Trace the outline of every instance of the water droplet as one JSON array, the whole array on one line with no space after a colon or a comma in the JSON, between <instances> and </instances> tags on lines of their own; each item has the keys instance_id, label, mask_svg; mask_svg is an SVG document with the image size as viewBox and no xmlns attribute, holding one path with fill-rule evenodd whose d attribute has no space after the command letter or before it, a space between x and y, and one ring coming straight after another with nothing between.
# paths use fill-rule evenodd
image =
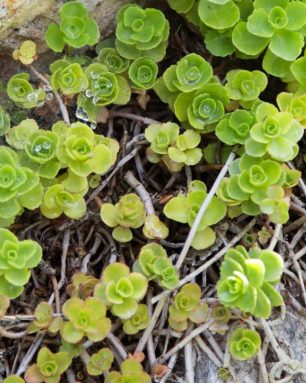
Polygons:
<instances>
[{"instance_id":1,"label":"water droplet","mask_svg":"<svg viewBox=\"0 0 306 383\"><path fill-rule=\"evenodd\" d=\"M33 149L34 153L40 153L42 149L42 146L40 145L36 145Z\"/></svg>"},{"instance_id":2,"label":"water droplet","mask_svg":"<svg viewBox=\"0 0 306 383\"><path fill-rule=\"evenodd\" d=\"M88 121L89 119L88 120L88 115L84 110L83 108L79 107L78 107L76 111L76 117L81 120L84 121Z\"/></svg>"},{"instance_id":3,"label":"water droplet","mask_svg":"<svg viewBox=\"0 0 306 383\"><path fill-rule=\"evenodd\" d=\"M51 101L54 97L53 93L48 93L46 96L46 100Z\"/></svg>"},{"instance_id":4,"label":"water droplet","mask_svg":"<svg viewBox=\"0 0 306 383\"><path fill-rule=\"evenodd\" d=\"M99 102L100 98L99 97L95 95L92 101L94 103L92 104L97 104Z\"/></svg>"},{"instance_id":5,"label":"water droplet","mask_svg":"<svg viewBox=\"0 0 306 383\"><path fill-rule=\"evenodd\" d=\"M32 102L36 102L38 98L38 94L37 92L33 92L27 95L27 97L28 101Z\"/></svg>"},{"instance_id":6,"label":"water droplet","mask_svg":"<svg viewBox=\"0 0 306 383\"><path fill-rule=\"evenodd\" d=\"M90 77L93 79L98 79L99 78L99 74L94 72L95 71L91 71L90 73Z\"/></svg>"},{"instance_id":7,"label":"water droplet","mask_svg":"<svg viewBox=\"0 0 306 383\"><path fill-rule=\"evenodd\" d=\"M93 85L94 90L95 89L99 89L100 87L100 86L99 82L94 82Z\"/></svg>"},{"instance_id":8,"label":"water droplet","mask_svg":"<svg viewBox=\"0 0 306 383\"><path fill-rule=\"evenodd\" d=\"M45 92L49 92L52 91L52 87L49 85L45 85L43 88Z\"/></svg>"},{"instance_id":9,"label":"water droplet","mask_svg":"<svg viewBox=\"0 0 306 383\"><path fill-rule=\"evenodd\" d=\"M93 97L94 94L92 90L86 90L85 95L86 93L86 97L90 98Z\"/></svg>"},{"instance_id":10,"label":"water droplet","mask_svg":"<svg viewBox=\"0 0 306 383\"><path fill-rule=\"evenodd\" d=\"M42 148L46 150L50 149L51 148L51 144L49 142L45 142L42 144Z\"/></svg>"},{"instance_id":11,"label":"water droplet","mask_svg":"<svg viewBox=\"0 0 306 383\"><path fill-rule=\"evenodd\" d=\"M43 107L45 103L43 100L41 103L40 101L37 105L38 108L42 107L42 105Z\"/></svg>"},{"instance_id":12,"label":"water droplet","mask_svg":"<svg viewBox=\"0 0 306 383\"><path fill-rule=\"evenodd\" d=\"M90 126L91 126L92 129L95 130L97 126L97 122L96 121L92 121Z\"/></svg>"}]
</instances>

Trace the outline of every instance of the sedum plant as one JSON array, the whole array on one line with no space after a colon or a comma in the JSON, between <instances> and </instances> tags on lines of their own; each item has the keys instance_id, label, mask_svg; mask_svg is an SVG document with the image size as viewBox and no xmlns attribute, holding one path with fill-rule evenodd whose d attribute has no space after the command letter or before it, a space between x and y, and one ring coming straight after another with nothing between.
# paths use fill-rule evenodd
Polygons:
<instances>
[{"instance_id":1,"label":"sedum plant","mask_svg":"<svg viewBox=\"0 0 306 383\"><path fill-rule=\"evenodd\" d=\"M113 352L108 348L102 348L97 352L91 355L88 364L86 364L86 368L89 375L93 376L97 376L101 375L105 372L106 372L110 369L113 362L114 358Z\"/></svg>"},{"instance_id":2,"label":"sedum plant","mask_svg":"<svg viewBox=\"0 0 306 383\"><path fill-rule=\"evenodd\" d=\"M22 43L18 49L14 50L13 55L12 53L13 58L17 61L19 61L24 65L28 65L32 64L35 59L37 58L36 51L36 44L31 40L27 40Z\"/></svg>"},{"instance_id":3,"label":"sedum plant","mask_svg":"<svg viewBox=\"0 0 306 383\"><path fill-rule=\"evenodd\" d=\"M61 336L67 343L75 344L79 342L86 336L91 342L98 342L104 339L110 331L111 327L111 321L106 316L106 308L100 299L90 297L85 300L77 298L71 298L66 301L62 307L63 314L69 321L65 321L61 329Z\"/></svg>"},{"instance_id":4,"label":"sedum plant","mask_svg":"<svg viewBox=\"0 0 306 383\"><path fill-rule=\"evenodd\" d=\"M30 77L28 73L21 72L15 75L10 78L7 84L7 94L9 98L13 101L19 106L26 109L30 109L36 107L45 100L46 95L44 90L39 88L35 90L29 81Z\"/></svg>"},{"instance_id":5,"label":"sedum plant","mask_svg":"<svg viewBox=\"0 0 306 383\"><path fill-rule=\"evenodd\" d=\"M18 297L23 292L24 286L29 280L31 276L31 269L38 265L42 258L42 249L37 242L30 240L19 241L13 233L6 229L0 228L0 235L0 294L12 299Z\"/></svg>"},{"instance_id":6,"label":"sedum plant","mask_svg":"<svg viewBox=\"0 0 306 383\"><path fill-rule=\"evenodd\" d=\"M187 224L191 227L199 211L202 204L207 196L207 192L206 185L201 181L194 181L189 184L187 195L180 193L175 197L168 201L164 208L164 213L168 218L181 223ZM223 201L217 197L213 197L202 219L192 242L192 247L198 250L207 248L215 242L216 237L215 233L210 227L223 219L226 213L226 207Z\"/></svg>"},{"instance_id":7,"label":"sedum plant","mask_svg":"<svg viewBox=\"0 0 306 383\"><path fill-rule=\"evenodd\" d=\"M145 217L145 210L142 202L138 195L133 193L122 196L119 200L119 202L114 205L110 203L102 204L100 215L103 222L108 226L114 228L112 232L114 239L120 242L129 242L133 238L133 234L131 230L133 227L133 229L141 227L144 223Z\"/></svg>"},{"instance_id":8,"label":"sedum plant","mask_svg":"<svg viewBox=\"0 0 306 383\"><path fill-rule=\"evenodd\" d=\"M144 304L139 304L137 310L134 315L128 319L124 319L122 320L123 326L123 330L125 334L132 335L136 334L147 327L150 321L150 317L148 309L146 305Z\"/></svg>"},{"instance_id":9,"label":"sedum plant","mask_svg":"<svg viewBox=\"0 0 306 383\"><path fill-rule=\"evenodd\" d=\"M7 226L14 222L16 216L21 213L24 208L31 210L35 209L40 205L43 195L43 190L38 175L28 168L20 166L17 155L14 151L6 147L2 146L0 148L0 226Z\"/></svg>"},{"instance_id":10,"label":"sedum plant","mask_svg":"<svg viewBox=\"0 0 306 383\"><path fill-rule=\"evenodd\" d=\"M45 35L46 42L49 48L56 52L62 52L66 44L70 47L75 48L80 48L86 45L92 46L96 44L100 36L100 34L98 26L94 19L90 16L88 10L81 2L76 1L72 1L62 5L59 11L60 21L59 26L55 23L50 23L47 31Z\"/></svg>"},{"instance_id":11,"label":"sedum plant","mask_svg":"<svg viewBox=\"0 0 306 383\"><path fill-rule=\"evenodd\" d=\"M269 215L271 222L280 223L286 223L289 219L289 203L288 198L285 198L285 193L282 187L277 185L273 185L275 186L270 187L267 192L265 198L261 200L260 204L260 208L262 212Z\"/></svg>"},{"instance_id":12,"label":"sedum plant","mask_svg":"<svg viewBox=\"0 0 306 383\"><path fill-rule=\"evenodd\" d=\"M71 62L65 59L61 59L54 62L50 65L50 69L51 73L50 83L54 91L60 90L64 95L73 95L77 94L86 89L88 85L88 81L82 68L80 64L76 62Z\"/></svg>"},{"instance_id":13,"label":"sedum plant","mask_svg":"<svg viewBox=\"0 0 306 383\"><path fill-rule=\"evenodd\" d=\"M229 341L229 348L231 356L235 359L240 361L244 361L250 359L255 356L258 352L260 348L261 344L261 339L259 333L256 331L243 328L237 328L231 335Z\"/></svg>"},{"instance_id":14,"label":"sedum plant","mask_svg":"<svg viewBox=\"0 0 306 383\"><path fill-rule=\"evenodd\" d=\"M193 283L189 283L182 287L175 297L173 304L169 306L169 317L168 319L170 327L177 331L185 331L188 326L188 320L194 323L198 324L206 321L208 314L208 308L207 304L201 302L201 290L198 284Z\"/></svg>"},{"instance_id":15,"label":"sedum plant","mask_svg":"<svg viewBox=\"0 0 306 383\"><path fill-rule=\"evenodd\" d=\"M303 87L306 85L305 69L306 67L306 55L304 51L304 56L299 58L293 62L290 66L290 68L289 72L291 72L297 82Z\"/></svg>"},{"instance_id":16,"label":"sedum plant","mask_svg":"<svg viewBox=\"0 0 306 383\"><path fill-rule=\"evenodd\" d=\"M117 262L107 266L102 273L101 282L96 285L94 295L95 297L100 299L104 304L110 308L112 314L122 319L130 319L137 311L139 306L137 302L145 296L148 285L148 281L143 274L135 272L130 273L128 266Z\"/></svg>"},{"instance_id":17,"label":"sedum plant","mask_svg":"<svg viewBox=\"0 0 306 383\"><path fill-rule=\"evenodd\" d=\"M292 114L293 118L304 126L306 126L306 94L298 95L291 93L282 92L277 95L277 104L281 112L288 112Z\"/></svg>"},{"instance_id":18,"label":"sedum plant","mask_svg":"<svg viewBox=\"0 0 306 383\"><path fill-rule=\"evenodd\" d=\"M139 255L139 259L134 263L134 270L142 272L148 280L155 280L162 286L168 289L173 289L177 287L179 282L179 278L178 273L176 269L172 264L167 255L166 251L160 244L154 243L150 243L142 247Z\"/></svg>"},{"instance_id":19,"label":"sedum plant","mask_svg":"<svg viewBox=\"0 0 306 383\"><path fill-rule=\"evenodd\" d=\"M152 58L148 57L140 57L131 63L128 72L129 78L131 82L133 88L140 90L147 90L153 87L157 79L158 71L158 67L156 63Z\"/></svg>"},{"instance_id":20,"label":"sedum plant","mask_svg":"<svg viewBox=\"0 0 306 383\"><path fill-rule=\"evenodd\" d=\"M121 74L127 71L129 67L130 63L130 60L120 56L116 48L110 47L103 47L100 51L96 60L100 63L106 66L110 72L112 72L116 74Z\"/></svg>"},{"instance_id":21,"label":"sedum plant","mask_svg":"<svg viewBox=\"0 0 306 383\"><path fill-rule=\"evenodd\" d=\"M151 8L143 9L139 6L135 4L128 4L120 9L117 15L116 40L116 48L121 56L130 59L136 59L140 57L147 56L157 62L162 60L165 55L168 43L169 29L169 24L163 13L159 10Z\"/></svg>"},{"instance_id":22,"label":"sedum plant","mask_svg":"<svg viewBox=\"0 0 306 383\"><path fill-rule=\"evenodd\" d=\"M261 103L257 108L255 114L256 122L252 127L250 131L250 138L245 143L245 149L247 154L254 157L261 157L268 153L274 160L286 162L293 159L297 154L299 149L297 143L300 140L304 133L304 127L296 120L295 120L290 112L281 112L273 105L269 103Z\"/></svg>"},{"instance_id":23,"label":"sedum plant","mask_svg":"<svg viewBox=\"0 0 306 383\"><path fill-rule=\"evenodd\" d=\"M66 290L69 295L69 296L79 298L84 300L93 294L94 289L95 285L100 281L96 278L91 275L88 275L81 272L78 272L73 274L71 282L72 283L67 286Z\"/></svg>"},{"instance_id":24,"label":"sedum plant","mask_svg":"<svg viewBox=\"0 0 306 383\"><path fill-rule=\"evenodd\" d=\"M146 383L151 383L151 377L144 371L142 366L140 362L131 358L128 358L121 363L120 368L120 373L116 371L112 371L107 375L105 379L105 383L129 382Z\"/></svg>"},{"instance_id":25,"label":"sedum plant","mask_svg":"<svg viewBox=\"0 0 306 383\"><path fill-rule=\"evenodd\" d=\"M67 352L52 353L48 348L44 347L39 350L37 357L37 363L32 365L26 370L25 375L25 381L28 383L39 383L43 382L48 383L59 383L61 379L61 375L66 371L71 363L71 359Z\"/></svg>"},{"instance_id":26,"label":"sedum plant","mask_svg":"<svg viewBox=\"0 0 306 383\"><path fill-rule=\"evenodd\" d=\"M54 313L52 307L49 303L45 302L39 303L34 312L35 319L28 325L27 331L29 334L44 330L48 330L51 333L55 333L59 331L62 325L62 317L57 317L53 318Z\"/></svg>"},{"instance_id":27,"label":"sedum plant","mask_svg":"<svg viewBox=\"0 0 306 383\"><path fill-rule=\"evenodd\" d=\"M9 131L11 125L10 120L10 115L3 109L1 105L0 106L0 137L2 136Z\"/></svg>"},{"instance_id":28,"label":"sedum plant","mask_svg":"<svg viewBox=\"0 0 306 383\"><path fill-rule=\"evenodd\" d=\"M281 296L274 286L280 280L283 270L283 261L280 255L270 250L262 250L258 248L253 248L248 253L243 246L238 246L227 251L221 266L220 279L217 284L217 292L219 300L224 306L232 308L238 308L242 311L253 315L259 318L270 318L272 307L283 305L283 300Z\"/></svg>"}]
</instances>

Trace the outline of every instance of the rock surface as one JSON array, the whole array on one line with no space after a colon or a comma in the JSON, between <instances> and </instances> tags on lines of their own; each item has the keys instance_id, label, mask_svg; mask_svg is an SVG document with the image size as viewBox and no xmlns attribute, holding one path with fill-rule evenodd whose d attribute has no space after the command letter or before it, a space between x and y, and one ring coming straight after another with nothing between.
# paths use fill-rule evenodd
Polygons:
<instances>
[{"instance_id":1,"label":"rock surface","mask_svg":"<svg viewBox=\"0 0 306 383\"><path fill-rule=\"evenodd\" d=\"M64 1L60 0L0 0L0 44L1 48L15 48L23 41L27 39L34 40L38 47L39 54L47 49L44 41L44 34L50 21L56 21L58 16L58 10ZM130 2L127 0L81 0L88 8L97 22L100 28L102 37L108 36L113 31L115 24L115 16L118 9L124 4Z\"/></svg>"}]
</instances>

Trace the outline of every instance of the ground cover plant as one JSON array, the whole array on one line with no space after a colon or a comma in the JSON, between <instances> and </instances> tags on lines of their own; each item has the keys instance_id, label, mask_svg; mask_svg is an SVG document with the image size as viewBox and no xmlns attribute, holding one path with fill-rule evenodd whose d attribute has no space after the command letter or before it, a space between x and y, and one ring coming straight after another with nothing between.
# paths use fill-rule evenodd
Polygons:
<instances>
[{"instance_id":1,"label":"ground cover plant","mask_svg":"<svg viewBox=\"0 0 306 383\"><path fill-rule=\"evenodd\" d=\"M0 105L0 338L1 348L0 373L4 383L25 383L93 382L120 383L179 382L194 383L206 381L207 377L195 364L204 356L209 359L220 381L247 382L243 367L250 362L254 382L275 383L306 381L306 368L285 341L276 335L275 326L283 324L287 315L298 317L305 326L306 296L305 287L306 273L305 256L306 188L303 180L306 158L304 131L306 124L306 64L305 57L306 3L301 0L169 0L126 4L117 12L114 35L103 37L103 28L81 1L69 1L59 6L58 21L49 23L44 39L50 51L46 63L34 41L24 40L9 54L10 74L1 76Z\"/></svg>"}]
</instances>

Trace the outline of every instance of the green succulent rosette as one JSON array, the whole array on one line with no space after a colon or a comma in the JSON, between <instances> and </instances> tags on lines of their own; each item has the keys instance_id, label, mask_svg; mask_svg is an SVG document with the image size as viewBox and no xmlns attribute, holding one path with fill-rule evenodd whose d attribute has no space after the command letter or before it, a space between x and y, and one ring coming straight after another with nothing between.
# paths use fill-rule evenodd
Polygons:
<instances>
[{"instance_id":1,"label":"green succulent rosette","mask_svg":"<svg viewBox=\"0 0 306 383\"><path fill-rule=\"evenodd\" d=\"M90 358L89 362L86 366L87 372L92 376L97 376L102 375L102 374L110 369L114 359L114 355L112 351L108 348L102 348L97 352L91 355Z\"/></svg>"},{"instance_id":2,"label":"green succulent rosette","mask_svg":"<svg viewBox=\"0 0 306 383\"><path fill-rule=\"evenodd\" d=\"M142 90L147 90L153 87L157 79L158 71L158 67L154 60L149 57L140 57L131 63L128 73L132 85L135 89Z\"/></svg>"},{"instance_id":3,"label":"green succulent rosette","mask_svg":"<svg viewBox=\"0 0 306 383\"><path fill-rule=\"evenodd\" d=\"M150 142L150 150L159 155L165 155L168 153L168 149L170 145L174 145L179 135L179 127L176 123L169 122L161 124L151 124L146 128L145 133L145 137L148 142Z\"/></svg>"},{"instance_id":4,"label":"green succulent rosette","mask_svg":"<svg viewBox=\"0 0 306 383\"><path fill-rule=\"evenodd\" d=\"M42 258L42 250L40 246L37 242L30 240L19 241L13 233L6 229L0 228L0 294L12 299L16 298L22 293L24 286L29 280L31 276L31 272L30 270L38 265Z\"/></svg>"},{"instance_id":5,"label":"green succulent rosette","mask_svg":"<svg viewBox=\"0 0 306 383\"><path fill-rule=\"evenodd\" d=\"M165 55L168 43L169 29L169 24L164 15L160 10L149 8L143 9L139 6L135 4L128 4L120 9L117 15L116 40L116 48L120 55L125 58L134 60L143 56L147 56L158 62L162 60Z\"/></svg>"},{"instance_id":6,"label":"green succulent rosette","mask_svg":"<svg viewBox=\"0 0 306 383\"><path fill-rule=\"evenodd\" d=\"M66 44L73 48L80 48L86 45L92 46L96 44L100 36L99 28L94 19L89 14L88 10L83 3L76 1L72 1L62 5L59 11L60 19L60 24L52 23L49 24L47 31L45 35L46 42L49 48L56 52L62 52Z\"/></svg>"},{"instance_id":7,"label":"green succulent rosette","mask_svg":"<svg viewBox=\"0 0 306 383\"><path fill-rule=\"evenodd\" d=\"M293 118L297 121L301 123L301 125L306 126L306 94L299 95L291 93L283 92L282 92L277 95L277 104L281 112L288 112L292 114Z\"/></svg>"},{"instance_id":8,"label":"green succulent rosette","mask_svg":"<svg viewBox=\"0 0 306 383\"><path fill-rule=\"evenodd\" d=\"M101 283L96 285L94 295L97 298L101 299L104 304L110 308L112 314L124 320L131 318L137 311L139 306L137 302L141 300L145 296L148 286L148 282L145 276L139 273L135 272L130 273L129 268L125 265L117 262L107 266L102 273L101 279Z\"/></svg>"},{"instance_id":9,"label":"green succulent rosette","mask_svg":"<svg viewBox=\"0 0 306 383\"><path fill-rule=\"evenodd\" d=\"M9 98L13 101L19 106L23 108L29 109L37 107L40 103L44 101L46 95L44 90L39 88L35 90L29 81L30 77L28 73L23 73L23 72L15 75L10 78L7 84L7 94Z\"/></svg>"},{"instance_id":10,"label":"green succulent rosette","mask_svg":"<svg viewBox=\"0 0 306 383\"><path fill-rule=\"evenodd\" d=\"M134 335L138 333L140 331L146 329L150 321L150 317L148 309L146 305L144 304L139 304L136 312L131 318L124 320L122 320L123 324L123 329L124 333L130 335Z\"/></svg>"},{"instance_id":11,"label":"green succulent rosette","mask_svg":"<svg viewBox=\"0 0 306 383\"><path fill-rule=\"evenodd\" d=\"M276 307L283 304L283 300L281 296L274 286L280 280L283 270L284 264L280 255L270 250L262 250L258 248L253 248L248 253L243 246L236 246L235 248L228 251L225 256L221 268L220 279L217 284L217 292L219 300L224 306L232 308L238 308L242 311L253 315L259 318L267 318L271 315L272 307Z\"/></svg>"},{"instance_id":12,"label":"green succulent rosette","mask_svg":"<svg viewBox=\"0 0 306 383\"><path fill-rule=\"evenodd\" d=\"M105 379L105 383L131 382L147 383L151 383L151 378L144 370L141 364L137 361L130 358L125 360L121 363L120 368L121 372L120 373L116 371L112 371L107 375Z\"/></svg>"},{"instance_id":13,"label":"green succulent rosette","mask_svg":"<svg viewBox=\"0 0 306 383\"><path fill-rule=\"evenodd\" d=\"M230 342L230 350L231 356L235 359L240 361L244 361L250 359L255 356L258 352L260 348L261 344L261 339L259 333L256 331L243 328L238 328L231 334L229 342Z\"/></svg>"},{"instance_id":14,"label":"green succulent rosette","mask_svg":"<svg viewBox=\"0 0 306 383\"><path fill-rule=\"evenodd\" d=\"M116 74L120 74L126 72L128 69L130 64L130 60L120 56L118 52L115 48L111 47L105 47L100 50L100 51L97 58L98 62L106 66L110 72L112 72Z\"/></svg>"},{"instance_id":15,"label":"green succulent rosette","mask_svg":"<svg viewBox=\"0 0 306 383\"><path fill-rule=\"evenodd\" d=\"M91 342L99 342L107 336L111 328L111 321L106 316L106 308L100 299L90 297L85 300L82 300L78 298L71 298L66 301L63 306L63 314L69 320L64 322L61 331L62 338L68 343L75 344L79 342L86 336Z\"/></svg>"}]
</instances>

